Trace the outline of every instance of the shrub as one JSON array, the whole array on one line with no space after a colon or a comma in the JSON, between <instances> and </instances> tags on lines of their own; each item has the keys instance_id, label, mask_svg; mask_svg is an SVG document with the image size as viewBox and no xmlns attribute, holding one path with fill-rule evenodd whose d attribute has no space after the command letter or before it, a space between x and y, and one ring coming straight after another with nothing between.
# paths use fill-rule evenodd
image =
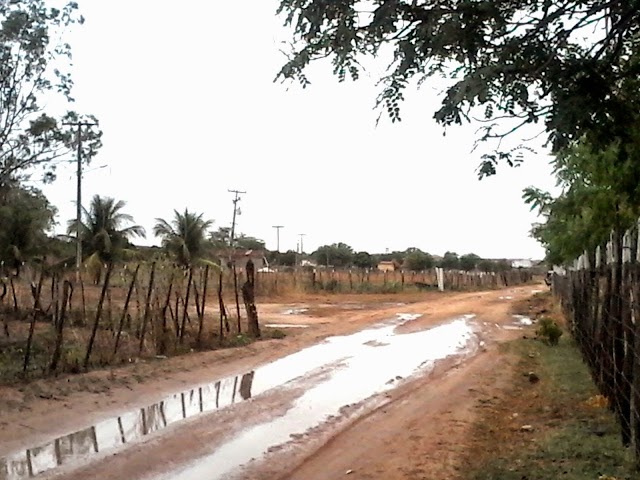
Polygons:
<instances>
[{"instance_id":1,"label":"shrub","mask_svg":"<svg viewBox=\"0 0 640 480\"><path fill-rule=\"evenodd\" d=\"M551 319L547 317L543 317L538 321L539 327L536 332L538 336L542 338L545 343L552 346L557 345L561 336L562 336L563 332L556 322Z\"/></svg>"}]
</instances>

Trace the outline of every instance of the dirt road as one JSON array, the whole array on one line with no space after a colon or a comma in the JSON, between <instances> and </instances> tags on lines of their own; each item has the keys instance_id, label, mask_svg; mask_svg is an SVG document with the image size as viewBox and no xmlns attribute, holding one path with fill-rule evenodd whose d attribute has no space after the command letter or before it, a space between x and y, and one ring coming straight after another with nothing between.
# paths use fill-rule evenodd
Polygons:
<instances>
[{"instance_id":1,"label":"dirt road","mask_svg":"<svg viewBox=\"0 0 640 480\"><path fill-rule=\"evenodd\" d=\"M20 479L19 468L41 473L36 478L100 479L141 478L217 478L227 469L241 479L333 479L346 474L358 479L379 478L391 479L456 478L457 455L465 446L465 434L475 415L473 405L497 392L509 373L495 345L518 334L511 311L512 303L529 296L539 287L526 286L491 292L428 294L408 299L317 299L296 304L270 304L260 306L262 323L273 325L296 325L300 328L280 327L289 334L283 339L259 342L246 347L141 363L120 370L42 381L17 389L3 388L0 394L8 408L0 411L0 458L8 456L12 463L4 469ZM465 347L419 368L418 375L396 375L383 390L365 390L366 380L387 367L402 368L397 359L410 359L408 338L439 324L445 329L451 319L474 313ZM305 349L335 335L350 335L368 348L357 377L344 377L342 405L337 390L317 393L309 405L303 402L308 393L326 383L344 364L344 352L336 352L323 345ZM337 413L327 417L306 427L319 403L339 406ZM301 376L295 374L307 349L314 362L320 357L324 360ZM271 367L272 375L266 375L269 363L299 351L287 368ZM416 319L391 324L386 330L367 328L398 317L400 313ZM308 408L295 417L292 435L283 427L301 407ZM127 430L126 421L136 411L143 419ZM353 384L360 385L362 399L349 393ZM279 377L293 367L292 381ZM121 444L126 435L137 440ZM410 372L416 368L408 362L404 367ZM217 410L227 401L234 406ZM53 441L74 431L79 434ZM412 337L420 344L428 337ZM208 412L206 401L216 402ZM263 458L262 445L270 452ZM243 459L253 448L256 454ZM178 412L173 421L171 407ZM241 471L235 467L247 463Z\"/></svg>"}]
</instances>

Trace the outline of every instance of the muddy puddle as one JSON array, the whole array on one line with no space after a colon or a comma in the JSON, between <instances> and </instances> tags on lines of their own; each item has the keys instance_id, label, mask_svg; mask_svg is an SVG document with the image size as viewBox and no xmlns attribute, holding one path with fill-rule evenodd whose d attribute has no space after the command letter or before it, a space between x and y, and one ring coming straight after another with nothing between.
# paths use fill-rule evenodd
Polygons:
<instances>
[{"instance_id":1,"label":"muddy puddle","mask_svg":"<svg viewBox=\"0 0 640 480\"><path fill-rule=\"evenodd\" d=\"M228 377L169 396L156 403L124 413L81 430L19 452L0 458L0 480L15 480L29 478L44 472L52 472L57 468L86 462L98 454L121 448L148 435L195 416L232 406L279 387L304 385L306 391L292 403L284 415L270 419L238 434L219 447L213 454L161 478L175 480L224 478L251 460L262 456L271 448L282 445L340 413L344 406L356 404L394 387L400 378L405 378L432 367L437 360L476 349L478 342L471 314L427 330L404 334L396 334L396 327L420 316L411 314L400 314L392 320L350 335L330 337L323 342L236 376ZM308 380L320 370L327 370L320 379ZM201 421L215 422L217 416L213 413Z\"/></svg>"}]
</instances>

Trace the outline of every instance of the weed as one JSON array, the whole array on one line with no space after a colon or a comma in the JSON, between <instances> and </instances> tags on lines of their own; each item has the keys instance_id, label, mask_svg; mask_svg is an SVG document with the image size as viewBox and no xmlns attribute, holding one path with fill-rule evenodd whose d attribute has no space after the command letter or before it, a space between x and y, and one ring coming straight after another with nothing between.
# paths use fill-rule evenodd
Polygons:
<instances>
[{"instance_id":1,"label":"weed","mask_svg":"<svg viewBox=\"0 0 640 480\"><path fill-rule=\"evenodd\" d=\"M538 336L542 338L544 342L551 346L555 346L558 345L560 337L563 335L563 331L554 320L548 317L543 317L538 320L539 327L536 332Z\"/></svg>"}]
</instances>

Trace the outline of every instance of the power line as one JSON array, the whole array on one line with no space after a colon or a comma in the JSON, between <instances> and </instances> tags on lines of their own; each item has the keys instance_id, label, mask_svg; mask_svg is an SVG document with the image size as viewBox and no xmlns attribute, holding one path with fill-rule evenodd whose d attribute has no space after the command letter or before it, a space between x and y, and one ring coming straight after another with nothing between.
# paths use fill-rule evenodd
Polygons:
<instances>
[{"instance_id":1,"label":"power line","mask_svg":"<svg viewBox=\"0 0 640 480\"><path fill-rule=\"evenodd\" d=\"M76 202L77 206L76 213L76 280L79 284L80 278L80 274L82 259L82 249L80 233L82 203L82 127L84 126L89 127L97 125L97 123L91 122L65 122L64 125L73 126L77 127L77 197Z\"/></svg>"}]
</instances>

